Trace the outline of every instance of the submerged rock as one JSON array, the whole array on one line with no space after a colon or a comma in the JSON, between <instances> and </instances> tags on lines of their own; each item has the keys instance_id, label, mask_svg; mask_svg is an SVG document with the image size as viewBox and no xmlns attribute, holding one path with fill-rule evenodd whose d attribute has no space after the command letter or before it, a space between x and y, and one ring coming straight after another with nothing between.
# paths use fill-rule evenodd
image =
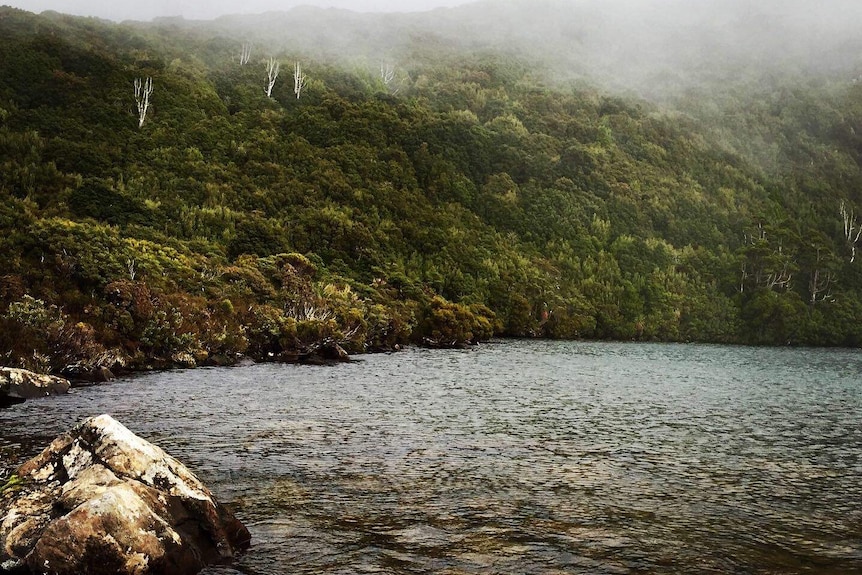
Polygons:
<instances>
[{"instance_id":1,"label":"submerged rock","mask_svg":"<svg viewBox=\"0 0 862 575\"><path fill-rule=\"evenodd\" d=\"M249 546L250 533L230 512L218 503L210 492L185 466L156 446L138 437L107 414L85 421L55 440L40 454L17 469L17 488L0 494L0 570L57 575L96 573L131 575L167 574L178 575L196 573L208 565L227 561Z\"/></svg>"},{"instance_id":2,"label":"submerged rock","mask_svg":"<svg viewBox=\"0 0 862 575\"><path fill-rule=\"evenodd\" d=\"M26 370L13 368L0 368L0 407L22 402L27 399L67 393L70 387L69 381L55 376L37 374Z\"/></svg>"}]
</instances>

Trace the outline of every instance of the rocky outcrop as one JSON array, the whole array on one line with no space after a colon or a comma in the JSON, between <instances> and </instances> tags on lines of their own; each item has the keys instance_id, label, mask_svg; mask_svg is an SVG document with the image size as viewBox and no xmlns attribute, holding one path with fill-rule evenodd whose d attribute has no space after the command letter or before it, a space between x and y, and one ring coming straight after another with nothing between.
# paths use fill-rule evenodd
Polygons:
<instances>
[{"instance_id":1,"label":"rocky outcrop","mask_svg":"<svg viewBox=\"0 0 862 575\"><path fill-rule=\"evenodd\" d=\"M266 358L261 358L265 361L276 361L286 363L295 363L313 365L322 365L340 363L348 363L352 361L346 350L339 344L332 342L325 341L301 350L287 350L282 352L277 355L273 354Z\"/></svg>"},{"instance_id":2,"label":"rocky outcrop","mask_svg":"<svg viewBox=\"0 0 862 575\"><path fill-rule=\"evenodd\" d=\"M54 376L37 374L26 370L13 368L0 368L0 407L23 402L24 400L66 393L70 389L70 384L67 380Z\"/></svg>"},{"instance_id":3,"label":"rocky outcrop","mask_svg":"<svg viewBox=\"0 0 862 575\"><path fill-rule=\"evenodd\" d=\"M65 366L59 374L69 380L73 387L81 387L109 381L115 379L116 374L125 373L128 369L130 360L124 352L116 349L109 349L93 357L81 360Z\"/></svg>"},{"instance_id":4,"label":"rocky outcrop","mask_svg":"<svg viewBox=\"0 0 862 575\"><path fill-rule=\"evenodd\" d=\"M93 366L80 363L68 365L61 370L61 374L70 381L73 387L81 387L93 384L107 382L115 379L114 373L108 368L104 366Z\"/></svg>"},{"instance_id":5,"label":"rocky outcrop","mask_svg":"<svg viewBox=\"0 0 862 575\"><path fill-rule=\"evenodd\" d=\"M207 565L227 561L249 545L250 533L230 512L218 503L210 492L185 466L158 447L139 438L107 414L85 421L57 439L39 455L17 469L17 487L0 494L0 570L66 575L85 573L106 573L128 575L170 574L175 575L197 573Z\"/></svg>"}]
</instances>

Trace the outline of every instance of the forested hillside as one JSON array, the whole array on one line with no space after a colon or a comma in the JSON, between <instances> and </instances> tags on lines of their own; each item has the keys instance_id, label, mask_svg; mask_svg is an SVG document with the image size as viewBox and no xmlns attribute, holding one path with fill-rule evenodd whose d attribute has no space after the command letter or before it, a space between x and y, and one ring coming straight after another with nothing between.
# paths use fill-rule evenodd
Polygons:
<instances>
[{"instance_id":1,"label":"forested hillside","mask_svg":"<svg viewBox=\"0 0 862 575\"><path fill-rule=\"evenodd\" d=\"M584 76L567 84L534 54L522 58L490 45L462 49L410 35L378 60L282 47L265 52L266 40L245 29L231 34L225 22L125 24L0 8L0 362L54 372L77 362L142 367L230 362L241 356L297 360L338 343L351 352L385 350L410 342L447 346L498 336L859 346L862 341L862 237L862 89L844 68L812 78L793 70L687 87L655 102L616 93ZM142 103L148 77L153 87L144 118L136 102L135 80ZM267 96L269 58L281 68ZM306 78L298 97L294 75L296 62ZM251 50L247 63L240 63L244 44Z\"/></svg>"}]
</instances>

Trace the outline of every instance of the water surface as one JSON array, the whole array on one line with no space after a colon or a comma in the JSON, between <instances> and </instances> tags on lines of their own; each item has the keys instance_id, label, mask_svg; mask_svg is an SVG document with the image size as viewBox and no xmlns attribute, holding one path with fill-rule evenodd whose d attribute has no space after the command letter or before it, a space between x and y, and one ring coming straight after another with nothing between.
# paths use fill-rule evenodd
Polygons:
<instances>
[{"instance_id":1,"label":"water surface","mask_svg":"<svg viewBox=\"0 0 862 575\"><path fill-rule=\"evenodd\" d=\"M653 573L862 573L862 355L856 350L764 349L692 345L526 342L500 342L465 351L408 350L397 354L364 356L359 363L327 367L268 365L147 374L0 411L0 451L7 461L33 455L59 433L86 417L106 412L188 464L251 529L254 547L233 568L247 574L445 573L606 574Z\"/></svg>"}]
</instances>

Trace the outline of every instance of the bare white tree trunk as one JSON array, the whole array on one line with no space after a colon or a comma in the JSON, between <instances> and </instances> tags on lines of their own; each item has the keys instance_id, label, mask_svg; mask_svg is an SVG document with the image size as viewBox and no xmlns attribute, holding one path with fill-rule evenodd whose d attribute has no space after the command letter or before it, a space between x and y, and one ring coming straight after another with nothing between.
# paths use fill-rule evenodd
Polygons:
<instances>
[{"instance_id":1,"label":"bare white tree trunk","mask_svg":"<svg viewBox=\"0 0 862 575\"><path fill-rule=\"evenodd\" d=\"M387 64L381 63L380 70L380 76L385 86L389 87L395 78L395 69L391 64Z\"/></svg>"},{"instance_id":2,"label":"bare white tree trunk","mask_svg":"<svg viewBox=\"0 0 862 575\"><path fill-rule=\"evenodd\" d=\"M387 63L381 63L380 70L380 79L392 95L396 95L409 77L403 77L398 81L398 75L394 66Z\"/></svg>"},{"instance_id":3,"label":"bare white tree trunk","mask_svg":"<svg viewBox=\"0 0 862 575\"><path fill-rule=\"evenodd\" d=\"M273 58L271 56L267 65L267 83L266 87L264 91L268 97L271 97L271 93L279 73L280 64Z\"/></svg>"},{"instance_id":4,"label":"bare white tree trunk","mask_svg":"<svg viewBox=\"0 0 862 575\"><path fill-rule=\"evenodd\" d=\"M127 259L127 267L129 274L131 280L134 281L136 277L137 271L137 266L136 259Z\"/></svg>"},{"instance_id":5,"label":"bare white tree trunk","mask_svg":"<svg viewBox=\"0 0 862 575\"><path fill-rule=\"evenodd\" d=\"M252 46L251 43L247 42L243 43L241 53L239 60L240 65L242 66L248 63L250 59Z\"/></svg>"},{"instance_id":6,"label":"bare white tree trunk","mask_svg":"<svg viewBox=\"0 0 862 575\"><path fill-rule=\"evenodd\" d=\"M828 301L832 299L830 288L834 278L832 272L815 269L812 273L809 281L810 303L813 305L820 301Z\"/></svg>"},{"instance_id":7,"label":"bare white tree trunk","mask_svg":"<svg viewBox=\"0 0 862 575\"><path fill-rule=\"evenodd\" d=\"M842 217L844 229L844 237L851 251L850 263L855 262L857 244L862 234L862 226L857 221L855 214L852 210L848 211L843 200L840 205L840 212Z\"/></svg>"},{"instance_id":8,"label":"bare white tree trunk","mask_svg":"<svg viewBox=\"0 0 862 575\"><path fill-rule=\"evenodd\" d=\"M138 77L134 81L134 93L138 111L139 119L139 128L143 127L150 104L150 97L153 91L153 85L152 78L148 77L145 81Z\"/></svg>"},{"instance_id":9,"label":"bare white tree trunk","mask_svg":"<svg viewBox=\"0 0 862 575\"><path fill-rule=\"evenodd\" d=\"M303 74L301 66L298 61L295 63L294 78L294 92L297 99L299 99L306 82L306 76Z\"/></svg>"},{"instance_id":10,"label":"bare white tree trunk","mask_svg":"<svg viewBox=\"0 0 862 575\"><path fill-rule=\"evenodd\" d=\"M790 262L784 262L780 270L777 269L768 274L766 281L766 287L769 289L787 289L790 285L793 275L790 269Z\"/></svg>"}]
</instances>

